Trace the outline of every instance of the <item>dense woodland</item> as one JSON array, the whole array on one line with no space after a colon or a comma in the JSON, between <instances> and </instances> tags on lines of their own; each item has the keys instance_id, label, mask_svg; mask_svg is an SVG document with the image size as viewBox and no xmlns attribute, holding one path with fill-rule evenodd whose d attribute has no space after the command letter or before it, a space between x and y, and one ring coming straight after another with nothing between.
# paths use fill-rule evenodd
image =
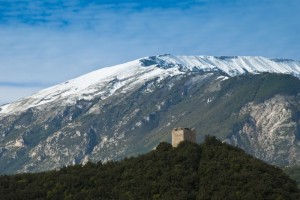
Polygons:
<instances>
[{"instance_id":1,"label":"dense woodland","mask_svg":"<svg viewBox=\"0 0 300 200\"><path fill-rule=\"evenodd\" d=\"M280 169L269 165L255 158L246 154L240 149L222 143L215 138L207 136L204 143L200 145L186 142L181 143L177 148L173 148L169 143L160 143L157 149L136 158L129 158L116 162L100 163L89 163L83 166L79 165L66 167L60 170L34 174L20 174L11 176L5 175L0 177L0 199L15 199L81 199L146 200L162 199L167 200L222 199L228 199L232 200L237 199L300 199L300 192L295 183Z\"/></svg>"},{"instance_id":2,"label":"dense woodland","mask_svg":"<svg viewBox=\"0 0 300 200\"><path fill-rule=\"evenodd\" d=\"M290 176L293 180L295 180L298 186L299 189L300 187L300 166L294 166L292 167L286 167L284 168L284 172Z\"/></svg>"}]
</instances>

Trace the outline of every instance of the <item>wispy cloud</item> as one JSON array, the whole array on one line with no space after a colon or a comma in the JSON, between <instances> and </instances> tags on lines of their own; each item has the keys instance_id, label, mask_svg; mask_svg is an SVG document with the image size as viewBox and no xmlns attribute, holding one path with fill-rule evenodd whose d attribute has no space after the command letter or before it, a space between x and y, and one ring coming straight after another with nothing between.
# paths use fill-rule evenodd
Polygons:
<instances>
[{"instance_id":1,"label":"wispy cloud","mask_svg":"<svg viewBox=\"0 0 300 200\"><path fill-rule=\"evenodd\" d=\"M23 87L5 86L1 86L0 84L0 106L7 103L20 99L34 93L42 89L44 87L35 87L37 86L31 87Z\"/></svg>"},{"instance_id":2,"label":"wispy cloud","mask_svg":"<svg viewBox=\"0 0 300 200\"><path fill-rule=\"evenodd\" d=\"M260 55L268 57L282 57L300 59L300 21L300 2L296 0L284 1L280 0L226 1L209 0L167 1L142 1L126 0L122 1L94 0L88 1L68 0L64 1L48 0L43 1L33 0L0 0L0 82L37 83L58 83L96 69L124 62L141 57L165 53L199 55L207 54L212 55Z\"/></svg>"},{"instance_id":3,"label":"wispy cloud","mask_svg":"<svg viewBox=\"0 0 300 200\"><path fill-rule=\"evenodd\" d=\"M43 82L42 83L38 82L6 82L0 81L0 87L17 87L21 88L34 87L45 87L51 85Z\"/></svg>"},{"instance_id":4,"label":"wispy cloud","mask_svg":"<svg viewBox=\"0 0 300 200\"><path fill-rule=\"evenodd\" d=\"M6 103L8 103L27 96L44 88L52 85L51 83L39 82L16 82L0 81L0 106Z\"/></svg>"}]
</instances>

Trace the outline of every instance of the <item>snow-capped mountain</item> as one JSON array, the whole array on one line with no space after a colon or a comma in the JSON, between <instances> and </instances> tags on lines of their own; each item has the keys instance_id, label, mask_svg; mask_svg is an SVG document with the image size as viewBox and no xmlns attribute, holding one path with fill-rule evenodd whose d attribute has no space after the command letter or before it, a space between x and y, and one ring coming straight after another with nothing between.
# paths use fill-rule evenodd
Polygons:
<instances>
[{"instance_id":1,"label":"snow-capped mountain","mask_svg":"<svg viewBox=\"0 0 300 200\"><path fill-rule=\"evenodd\" d=\"M281 59L269 59L262 57L238 56L229 57L199 56L183 56L161 55L143 58L123 64L101 69L52 87L40 91L27 98L0 107L0 168L2 173L28 171L38 171L52 169L66 165L78 163L84 163L88 160L103 160L116 159L147 151L162 141L170 140L170 130L176 126L193 126L197 128L199 142L207 134L213 134L228 142L239 146L256 156L264 159L269 162L282 165L289 165L300 163L298 155L298 113L298 79L300 75L300 61ZM264 126L264 119L260 119L254 108L259 109L262 113L264 108L268 108L263 115L274 116L269 122L267 129L259 130L259 126ZM265 148L278 143L287 143L283 150L274 148ZM280 100L282 107L271 110L277 103L270 104L266 102L276 102L276 98ZM283 118L277 119L276 113L282 112L281 108L286 110ZM237 75L245 75L242 81L232 77L241 77ZM287 75L280 75L260 74L265 72ZM248 91L243 96L239 97L243 91ZM247 126L251 128L251 134L248 130Z\"/></svg>"},{"instance_id":2,"label":"snow-capped mountain","mask_svg":"<svg viewBox=\"0 0 300 200\"><path fill-rule=\"evenodd\" d=\"M190 72L223 72L225 76L230 76L230 77L247 73L251 73L255 74L264 72L290 74L300 78L300 61L281 59L269 59L262 57L240 56L234 56L230 57L226 56L221 57L207 56L183 56L161 55L159 56L153 56L140 59L127 63L100 69L77 78L67 81L63 83L43 90L33 95L26 99L17 102L0 107L0 114L7 114L13 112L20 112L32 107L38 107L52 102L58 100L69 99L63 103L68 105L72 105L79 99L90 100L100 95L103 99L115 93L115 91L120 90L125 93L133 88L137 85L144 83L152 79L158 78L162 80L169 76L173 76ZM108 84L111 87L107 88Z\"/></svg>"}]
</instances>

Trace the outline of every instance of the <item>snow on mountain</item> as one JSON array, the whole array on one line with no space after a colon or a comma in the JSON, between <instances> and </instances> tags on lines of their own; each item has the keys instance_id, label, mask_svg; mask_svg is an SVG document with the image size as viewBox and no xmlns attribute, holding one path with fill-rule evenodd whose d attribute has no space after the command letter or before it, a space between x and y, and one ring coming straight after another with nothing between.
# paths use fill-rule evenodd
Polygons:
<instances>
[{"instance_id":1,"label":"snow on mountain","mask_svg":"<svg viewBox=\"0 0 300 200\"><path fill-rule=\"evenodd\" d=\"M183 73L175 69L170 69L166 70L153 66L145 68L141 66L139 60L135 60L127 63L97 70L79 77L40 91L25 99L9 104L0 107L0 114L7 114L13 112L17 112L25 110L29 108L44 105L59 99L66 99L66 104L73 104L76 100L85 99L87 100L92 99L97 96L101 96L102 100L113 94L118 89L122 88L124 92L135 85L157 77L164 78L162 77Z\"/></svg>"},{"instance_id":2,"label":"snow on mountain","mask_svg":"<svg viewBox=\"0 0 300 200\"><path fill-rule=\"evenodd\" d=\"M292 74L300 76L300 61L291 60L283 59L270 59L258 56L223 56L219 57L209 56L180 56L164 55L162 56L156 56L150 57L146 59L140 59L143 61L147 61L152 60L154 64L155 62L162 66L167 67L178 67L184 71L191 71L195 70L212 71L219 70L224 72L230 76L233 76L245 73L259 73L263 72L280 73Z\"/></svg>"},{"instance_id":3,"label":"snow on mountain","mask_svg":"<svg viewBox=\"0 0 300 200\"><path fill-rule=\"evenodd\" d=\"M4 115L21 112L32 107L41 107L57 100L65 99L64 104L73 104L77 100L84 99L89 100L99 96L104 99L115 93L117 90L124 93L138 84L142 84L147 81L153 79L158 78L162 80L166 77L189 72L199 71L208 72L221 71L225 73L229 76L234 76L246 73L257 73L266 72L291 74L300 78L300 61L281 59L270 59L257 56L253 57L249 56L234 56L230 57L226 56L219 57L209 56L184 56L160 55L147 57L119 65L100 69L74 79L70 80L58 85L42 90L29 97L10 104L4 105L0 107L0 115Z\"/></svg>"}]
</instances>

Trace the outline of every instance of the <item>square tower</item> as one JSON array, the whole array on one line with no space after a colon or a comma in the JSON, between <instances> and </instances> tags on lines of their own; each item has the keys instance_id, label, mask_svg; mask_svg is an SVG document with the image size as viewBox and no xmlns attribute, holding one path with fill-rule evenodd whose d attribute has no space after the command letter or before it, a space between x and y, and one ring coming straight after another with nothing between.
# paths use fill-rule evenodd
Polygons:
<instances>
[{"instance_id":1,"label":"square tower","mask_svg":"<svg viewBox=\"0 0 300 200\"><path fill-rule=\"evenodd\" d=\"M183 128L179 127L180 128L174 128L172 131L172 145L173 147L177 147L179 143L183 141L187 141L191 142L196 143L196 130L187 128Z\"/></svg>"}]
</instances>

